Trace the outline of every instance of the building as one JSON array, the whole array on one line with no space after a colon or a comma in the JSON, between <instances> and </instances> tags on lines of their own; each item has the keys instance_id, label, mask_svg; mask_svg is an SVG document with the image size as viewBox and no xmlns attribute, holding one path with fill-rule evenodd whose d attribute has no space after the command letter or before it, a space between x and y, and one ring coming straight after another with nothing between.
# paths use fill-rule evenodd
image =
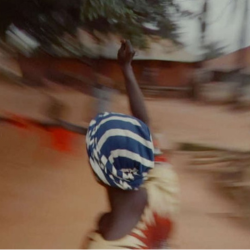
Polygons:
<instances>
[{"instance_id":1,"label":"building","mask_svg":"<svg viewBox=\"0 0 250 250\"><path fill-rule=\"evenodd\" d=\"M228 72L236 70L241 66L239 65L238 64L238 58L239 56L242 57L242 61L245 60L246 64L245 66L244 64L244 72L249 72L250 74L250 46L242 49L220 57L207 61L205 64L206 69L211 70L218 70L226 72Z\"/></svg>"},{"instance_id":2,"label":"building","mask_svg":"<svg viewBox=\"0 0 250 250\"><path fill-rule=\"evenodd\" d=\"M84 85L93 81L94 71L113 80L118 86L123 84L123 78L117 60L117 52L120 46L120 40L118 36L108 35L102 38L102 43L100 46L93 37L86 32L81 30L79 34L80 39L86 51L88 51L92 59L86 58L53 57L49 55L45 55L37 57L31 57L19 56L18 60L23 77L32 83L37 85L43 84L45 77L62 83L74 85ZM154 36L149 36L149 42L150 48L145 51L140 50L136 51L135 59L133 63L136 77L140 85L154 86L183 87L188 86L191 78L199 60L196 56L190 54L181 47L174 44L169 40ZM94 69L91 65L95 65Z\"/></svg>"},{"instance_id":3,"label":"building","mask_svg":"<svg viewBox=\"0 0 250 250\"><path fill-rule=\"evenodd\" d=\"M208 73L210 77L204 82L217 83L215 84L205 84L202 90L203 99L212 100L218 102L224 102L228 103L236 100L240 103L244 105L249 105L250 103L250 46L226 55L208 61L204 63L205 74Z\"/></svg>"},{"instance_id":4,"label":"building","mask_svg":"<svg viewBox=\"0 0 250 250\"><path fill-rule=\"evenodd\" d=\"M171 41L167 39L163 39L157 36L151 36L147 38L149 47L147 50L136 50L136 52L133 64L135 74L140 85L169 86L186 86L189 82L190 77L191 77L199 59L198 57L190 54L182 47L175 44ZM123 78L120 72L119 66L116 61L117 56L117 52L120 46L120 42L121 38L111 34L105 35L98 34L103 43L100 45L96 44L96 40L89 34L82 30L81 29L79 36L82 42L88 51L98 51L98 55L103 59L99 59L98 68L101 73L111 78L119 84L123 82Z\"/></svg>"}]
</instances>

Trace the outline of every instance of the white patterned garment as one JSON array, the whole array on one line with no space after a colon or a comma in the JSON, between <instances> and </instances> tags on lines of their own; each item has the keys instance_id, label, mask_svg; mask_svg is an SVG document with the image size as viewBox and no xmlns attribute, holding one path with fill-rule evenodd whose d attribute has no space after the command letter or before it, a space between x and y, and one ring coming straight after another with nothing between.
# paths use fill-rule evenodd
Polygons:
<instances>
[{"instance_id":1,"label":"white patterned garment","mask_svg":"<svg viewBox=\"0 0 250 250\"><path fill-rule=\"evenodd\" d=\"M87 151L92 168L96 175L104 184L126 190L135 190L142 185L145 180L146 180L148 171L154 167L154 148L152 138L148 126L138 119L127 115L106 112L98 115L96 118L91 121L86 137Z\"/></svg>"}]
</instances>

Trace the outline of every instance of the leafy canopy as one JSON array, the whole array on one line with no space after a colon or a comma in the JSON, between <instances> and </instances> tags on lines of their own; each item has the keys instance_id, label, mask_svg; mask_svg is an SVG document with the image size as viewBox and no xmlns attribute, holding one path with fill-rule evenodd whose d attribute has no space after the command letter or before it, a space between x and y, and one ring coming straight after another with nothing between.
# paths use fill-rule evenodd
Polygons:
<instances>
[{"instance_id":1,"label":"leafy canopy","mask_svg":"<svg viewBox=\"0 0 250 250\"><path fill-rule=\"evenodd\" d=\"M143 48L147 47L145 34L157 34L164 38L168 38L176 42L178 41L178 25L172 20L172 16L176 11L173 0L98 0L83 0L82 11L82 18L85 25L92 33L95 30L103 33L107 33L109 32L121 35L126 39L130 39L134 46ZM150 29L148 23L152 27Z\"/></svg>"}]
</instances>

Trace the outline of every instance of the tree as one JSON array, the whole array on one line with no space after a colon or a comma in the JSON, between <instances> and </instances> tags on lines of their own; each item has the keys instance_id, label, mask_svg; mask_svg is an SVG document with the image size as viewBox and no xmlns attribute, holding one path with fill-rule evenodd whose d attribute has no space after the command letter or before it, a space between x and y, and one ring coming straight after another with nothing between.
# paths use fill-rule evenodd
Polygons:
<instances>
[{"instance_id":1,"label":"tree","mask_svg":"<svg viewBox=\"0 0 250 250\"><path fill-rule=\"evenodd\" d=\"M249 0L245 0L243 6L242 24L241 26L239 38L239 49L237 53L236 64L238 67L238 71L236 76L238 84L237 84L235 88L234 101L236 105L236 107L240 107L239 103L241 95L242 96L245 83L245 78L243 74L242 75L242 70L246 67L247 63L247 56L243 49L246 44L247 25L248 17L248 12ZM234 4L237 9L239 7L238 2L234 1Z\"/></svg>"},{"instance_id":2,"label":"tree","mask_svg":"<svg viewBox=\"0 0 250 250\"><path fill-rule=\"evenodd\" d=\"M237 63L241 69L245 68L247 63L246 59L247 61L246 55L242 49L243 49L246 44L247 34L247 30L248 12L249 0L245 0L244 2L243 9L242 22L239 39L239 49L238 54Z\"/></svg>"},{"instance_id":3,"label":"tree","mask_svg":"<svg viewBox=\"0 0 250 250\"><path fill-rule=\"evenodd\" d=\"M107 33L109 32L121 35L126 39L130 39L133 45L140 48L146 48L147 44L145 35L156 34L169 39L177 43L179 42L178 25L172 20L170 12L173 17L173 11L177 12L174 4L174 0L122 0L124 1L116 0L84 0L82 7L82 17L86 28L93 34L95 30L103 33ZM155 28L148 28L146 24L150 24Z\"/></svg>"},{"instance_id":4,"label":"tree","mask_svg":"<svg viewBox=\"0 0 250 250\"><path fill-rule=\"evenodd\" d=\"M11 0L0 0L0 35L4 40L6 32L11 24L15 25L19 29L29 34L41 44L41 48L49 52L52 52L54 46L64 47L66 50L65 41L61 38L65 33L70 34L74 37L76 29L80 23L80 1L78 0L29 0L22 0L21 7L19 1Z\"/></svg>"},{"instance_id":5,"label":"tree","mask_svg":"<svg viewBox=\"0 0 250 250\"><path fill-rule=\"evenodd\" d=\"M210 60L217 57L224 55L225 52L224 51L226 47L227 46L223 46L218 42L210 42L212 43L206 44L204 46L204 51L205 49L204 58L206 58L206 60Z\"/></svg>"},{"instance_id":6,"label":"tree","mask_svg":"<svg viewBox=\"0 0 250 250\"><path fill-rule=\"evenodd\" d=\"M83 27L87 29L94 35L96 30L105 34L109 32L122 35L123 37L131 40L134 46L141 48L147 48L147 40L145 35L150 35L154 34L166 38L170 39L176 43L179 43L179 28L175 19L177 15L184 17L189 17L194 14L181 10L180 6L176 0L81 0L24 0L20 1L12 0L0 0L0 34L3 39L7 29L12 23L21 30L29 34L41 44L40 48L48 52L52 53L57 50L63 49L67 51L75 51L76 55L81 52L76 48L77 40L73 42L68 42L63 39L65 34L70 34L73 38L76 34L77 27Z\"/></svg>"}]
</instances>

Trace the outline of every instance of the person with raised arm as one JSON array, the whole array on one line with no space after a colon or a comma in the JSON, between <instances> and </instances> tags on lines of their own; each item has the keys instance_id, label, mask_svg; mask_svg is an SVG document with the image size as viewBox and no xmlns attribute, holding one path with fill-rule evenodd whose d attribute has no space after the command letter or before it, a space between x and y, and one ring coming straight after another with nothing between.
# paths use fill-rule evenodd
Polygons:
<instances>
[{"instance_id":1,"label":"person with raised arm","mask_svg":"<svg viewBox=\"0 0 250 250\"><path fill-rule=\"evenodd\" d=\"M98 115L90 122L86 137L87 151L90 165L98 183L102 185L106 190L110 207L110 211L101 216L95 231L88 236L87 249L126 249L164 249L168 247L168 240L173 227L173 221L179 205L178 194L178 182L177 177L171 166L164 157L155 154L154 144L149 127L149 117L145 105L141 91L137 83L131 64L135 53L130 42L123 40L118 55L118 60L124 77L130 105L133 116L126 115L115 113L105 112Z\"/></svg>"}]
</instances>

